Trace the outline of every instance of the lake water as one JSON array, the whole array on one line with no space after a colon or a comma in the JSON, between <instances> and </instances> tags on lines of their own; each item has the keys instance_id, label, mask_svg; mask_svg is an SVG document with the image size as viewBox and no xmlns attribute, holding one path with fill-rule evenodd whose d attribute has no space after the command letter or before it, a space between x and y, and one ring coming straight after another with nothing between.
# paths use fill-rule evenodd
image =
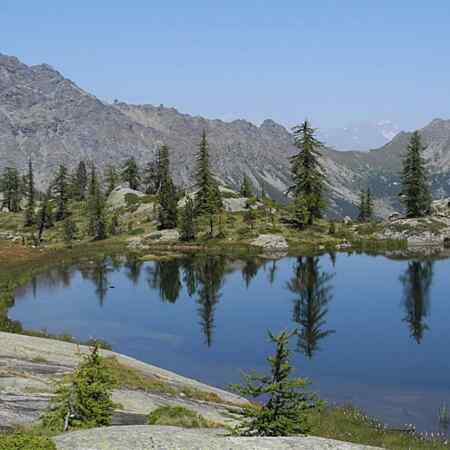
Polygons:
<instances>
[{"instance_id":1,"label":"lake water","mask_svg":"<svg viewBox=\"0 0 450 450\"><path fill-rule=\"evenodd\" d=\"M195 257L164 262L141 262L132 258L108 259L55 269L36 278L30 285L18 290L14 306L9 310L9 318L21 321L24 327L31 329L46 329L53 334L67 332L80 339L105 338L117 351L207 383L223 387L240 380L240 370L266 371L265 359L273 350L267 339L267 331L298 330L298 335L292 339L293 359L297 374L312 379L312 389L331 402L343 403L350 402L391 425L416 424L419 430L435 431L439 428L438 410L445 403L450 404L450 260L399 261L380 256L340 254L315 257L284 258L277 261L255 258L232 260L222 257Z\"/></svg>"}]
</instances>

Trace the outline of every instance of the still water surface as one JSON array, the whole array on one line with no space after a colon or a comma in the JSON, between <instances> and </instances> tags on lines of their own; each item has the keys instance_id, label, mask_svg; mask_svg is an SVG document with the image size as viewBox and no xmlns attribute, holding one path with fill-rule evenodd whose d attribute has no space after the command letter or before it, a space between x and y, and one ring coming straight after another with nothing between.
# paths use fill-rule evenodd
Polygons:
<instances>
[{"instance_id":1,"label":"still water surface","mask_svg":"<svg viewBox=\"0 0 450 450\"><path fill-rule=\"evenodd\" d=\"M438 412L443 403L450 404L450 260L420 261L398 261L380 256L333 254L317 257L284 258L276 261L257 258L230 260L224 257L195 257L164 262L142 262L132 258L108 259L55 269L37 278L28 286L17 291L15 305L9 310L9 318L21 321L25 328L46 329L53 334L67 332L80 339L94 337L106 339L115 350L196 379L219 386L240 381L240 370L266 371L265 358L273 351L267 340L267 329L277 332L283 329L298 330L298 336L293 339L293 361L299 375L309 377L313 382L312 388L328 401L340 403L351 402L391 425L414 423L421 430L433 431L439 428Z\"/></svg>"}]
</instances>

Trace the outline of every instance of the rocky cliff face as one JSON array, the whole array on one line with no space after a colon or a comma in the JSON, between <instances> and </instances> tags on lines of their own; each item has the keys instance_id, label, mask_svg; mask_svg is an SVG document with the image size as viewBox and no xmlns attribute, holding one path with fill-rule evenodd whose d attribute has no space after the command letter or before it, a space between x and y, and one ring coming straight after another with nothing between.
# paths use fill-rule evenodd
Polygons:
<instances>
[{"instance_id":1,"label":"rocky cliff face","mask_svg":"<svg viewBox=\"0 0 450 450\"><path fill-rule=\"evenodd\" d=\"M194 167L194 157L202 130L207 129L213 167L220 180L235 188L239 186L245 172L259 190L263 187L273 197L280 200L289 185L289 158L295 151L289 130L271 120L265 120L260 127L241 119L227 122L182 114L175 109L152 105L106 104L78 87L48 65L27 66L15 58L0 54L0 169L10 164L25 169L28 158L33 158L39 183L43 186L61 161L72 168L81 159L95 162L100 168L110 163L117 164L132 154L142 163L152 158L157 147L163 142L170 146L173 173L177 182L186 186L191 186ZM330 212L336 214L352 214L359 190L369 182L378 198L376 203L378 214L385 215L397 207L398 168L409 137L408 133L400 133L391 142L380 149L366 153L323 150L322 163L329 180ZM433 175L435 193L439 195L447 192L447 179L450 172L450 121L435 120L421 131L428 146L426 153Z\"/></svg>"}]
</instances>

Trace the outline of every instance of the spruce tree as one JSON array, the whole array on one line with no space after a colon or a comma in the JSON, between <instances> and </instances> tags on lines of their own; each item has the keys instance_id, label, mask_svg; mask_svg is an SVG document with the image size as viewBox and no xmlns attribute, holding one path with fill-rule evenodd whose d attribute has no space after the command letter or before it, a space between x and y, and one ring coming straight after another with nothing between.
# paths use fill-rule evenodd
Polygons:
<instances>
[{"instance_id":1,"label":"spruce tree","mask_svg":"<svg viewBox=\"0 0 450 450\"><path fill-rule=\"evenodd\" d=\"M28 165L28 173L26 179L26 195L27 203L25 212L24 223L25 226L30 226L34 224L35 220L34 214L35 204L35 195L34 176L33 165L30 157Z\"/></svg>"},{"instance_id":2,"label":"spruce tree","mask_svg":"<svg viewBox=\"0 0 450 450\"><path fill-rule=\"evenodd\" d=\"M260 399L265 403L261 404L251 403L243 407L241 411L237 413L244 420L234 429L238 434L248 436L284 436L305 434L310 430L309 413L316 407L320 405L315 396L306 391L309 382L302 378L291 378L292 367L290 363L290 351L288 347L288 342L293 333L284 331L278 335L269 334L271 342L275 344L276 348L275 354L267 359L269 363L271 371L270 375L244 374L244 384L231 386L238 393L255 401Z\"/></svg>"},{"instance_id":3,"label":"spruce tree","mask_svg":"<svg viewBox=\"0 0 450 450\"><path fill-rule=\"evenodd\" d=\"M180 239L183 241L192 241L196 239L196 235L194 215L194 205L192 200L188 195L186 202L186 204L183 209L181 215L181 220L180 229L181 227Z\"/></svg>"},{"instance_id":4,"label":"spruce tree","mask_svg":"<svg viewBox=\"0 0 450 450\"><path fill-rule=\"evenodd\" d=\"M197 162L197 166L195 175L197 190L195 209L197 215L208 215L210 223L210 234L213 235L214 216L223 206L221 195L218 185L210 169L208 144L205 129L202 134L201 142L199 147L199 151L196 158Z\"/></svg>"},{"instance_id":5,"label":"spruce tree","mask_svg":"<svg viewBox=\"0 0 450 450\"><path fill-rule=\"evenodd\" d=\"M320 150L324 146L315 136L316 130L312 128L307 120L300 125L293 128L295 145L300 151L291 158L291 168L293 183L289 190L293 195L295 199L302 199L299 203L305 207L307 224L312 225L315 219L322 217L322 211L325 206L324 194L325 188L325 179L322 168L319 162Z\"/></svg>"},{"instance_id":6,"label":"spruce tree","mask_svg":"<svg viewBox=\"0 0 450 450\"><path fill-rule=\"evenodd\" d=\"M402 187L401 198L406 209L406 213L407 217L423 217L429 213L431 205L431 194L427 178L428 176L425 166L425 162L422 156L424 149L420 135L417 131L412 134L403 162L402 179Z\"/></svg>"},{"instance_id":7,"label":"spruce tree","mask_svg":"<svg viewBox=\"0 0 450 450\"><path fill-rule=\"evenodd\" d=\"M128 183L130 189L136 190L139 188L140 180L139 168L134 157L130 157L125 163L122 170L122 178L124 182Z\"/></svg>"},{"instance_id":8,"label":"spruce tree","mask_svg":"<svg viewBox=\"0 0 450 450\"><path fill-rule=\"evenodd\" d=\"M86 199L86 193L88 182L88 177L86 165L84 161L80 161L76 169L75 173L73 177L73 196L75 200L82 201Z\"/></svg>"},{"instance_id":9,"label":"spruce tree","mask_svg":"<svg viewBox=\"0 0 450 450\"><path fill-rule=\"evenodd\" d=\"M58 172L53 184L53 190L55 195L56 201L56 211L55 218L57 221L61 221L65 219L67 215L67 204L69 197L69 191L67 175L67 169L64 165L60 165Z\"/></svg>"},{"instance_id":10,"label":"spruce tree","mask_svg":"<svg viewBox=\"0 0 450 450\"><path fill-rule=\"evenodd\" d=\"M370 188L365 189L360 192L360 196L358 206L359 211L358 218L359 222L365 222L370 221L373 217L373 201L371 193Z\"/></svg>"},{"instance_id":11,"label":"spruce tree","mask_svg":"<svg viewBox=\"0 0 450 450\"><path fill-rule=\"evenodd\" d=\"M240 189L240 195L243 197L252 197L253 195L253 190L251 182L249 178L245 173L243 179Z\"/></svg>"}]
</instances>

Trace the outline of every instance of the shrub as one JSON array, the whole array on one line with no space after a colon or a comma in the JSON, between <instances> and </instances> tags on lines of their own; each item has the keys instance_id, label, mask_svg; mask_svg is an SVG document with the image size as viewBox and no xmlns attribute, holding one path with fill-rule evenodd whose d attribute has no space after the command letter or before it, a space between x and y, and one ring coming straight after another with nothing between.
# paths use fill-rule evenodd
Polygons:
<instances>
[{"instance_id":1,"label":"shrub","mask_svg":"<svg viewBox=\"0 0 450 450\"><path fill-rule=\"evenodd\" d=\"M215 424L207 420L198 413L182 406L164 406L158 408L149 414L148 419L148 425L159 425L176 426L186 428L210 428L215 426Z\"/></svg>"},{"instance_id":2,"label":"shrub","mask_svg":"<svg viewBox=\"0 0 450 450\"><path fill-rule=\"evenodd\" d=\"M0 450L56 450L56 446L49 438L40 436L36 436L28 433L0 433Z\"/></svg>"}]
</instances>

